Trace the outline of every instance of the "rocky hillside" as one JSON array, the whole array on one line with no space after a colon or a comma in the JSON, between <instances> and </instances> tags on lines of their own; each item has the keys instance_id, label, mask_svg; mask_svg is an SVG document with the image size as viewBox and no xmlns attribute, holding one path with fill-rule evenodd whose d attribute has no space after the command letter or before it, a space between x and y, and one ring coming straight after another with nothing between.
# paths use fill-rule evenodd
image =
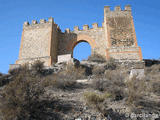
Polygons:
<instances>
[{"instance_id":1,"label":"rocky hillside","mask_svg":"<svg viewBox=\"0 0 160 120\"><path fill-rule=\"evenodd\" d=\"M0 74L0 120L159 120L160 110L160 65L154 65L149 67L145 67L142 63L131 63L125 64L119 63L112 59L106 62L102 57L92 56L86 61L79 62L75 60L71 62L67 63L61 63L53 65L51 68L45 68L42 62L38 61L36 62L30 67L27 65L22 66L21 68L10 71L7 75ZM131 72L135 70L139 72Z\"/></svg>"}]
</instances>

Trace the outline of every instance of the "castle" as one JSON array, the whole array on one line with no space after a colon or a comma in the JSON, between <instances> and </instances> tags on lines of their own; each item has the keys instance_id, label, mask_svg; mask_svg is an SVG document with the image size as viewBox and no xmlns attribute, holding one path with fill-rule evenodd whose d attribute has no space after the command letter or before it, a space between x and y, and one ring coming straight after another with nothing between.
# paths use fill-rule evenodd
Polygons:
<instances>
[{"instance_id":1,"label":"castle","mask_svg":"<svg viewBox=\"0 0 160 120\"><path fill-rule=\"evenodd\" d=\"M49 18L48 21L41 19L39 23L36 21L34 19L30 25L29 22L24 22L22 35L20 48L19 55L19 59L15 63L19 65L26 63L31 63L35 61L35 60L39 60L44 61L45 66L51 66L53 63L66 61L72 58L73 54L73 50L76 45L80 42L88 42L90 45L92 54L100 54L107 59L111 57L117 59L121 61L142 61L142 57L141 48L138 46L136 36L131 9L130 5L126 5L123 11L120 6L116 6L112 12L109 6L104 6L104 22L102 23L102 27L99 27L97 23L92 24L92 29L87 25L83 25L83 30L79 30L79 26L75 26L73 31L70 31L70 29L66 29L65 32L61 32L59 26L55 23L53 18Z\"/></svg>"}]
</instances>

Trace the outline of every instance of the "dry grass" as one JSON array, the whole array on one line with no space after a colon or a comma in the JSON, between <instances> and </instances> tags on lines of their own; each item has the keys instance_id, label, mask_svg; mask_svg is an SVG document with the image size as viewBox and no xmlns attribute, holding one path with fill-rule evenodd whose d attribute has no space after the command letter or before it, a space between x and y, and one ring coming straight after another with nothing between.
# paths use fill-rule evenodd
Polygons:
<instances>
[{"instance_id":1,"label":"dry grass","mask_svg":"<svg viewBox=\"0 0 160 120\"><path fill-rule=\"evenodd\" d=\"M124 81L126 76L118 71L116 70L111 70L113 71L107 70L106 70L104 75L95 76L93 80L92 85L93 88L98 90L101 91L108 91L106 92L111 93L114 99L115 100L119 100L123 99L124 95L124 91L125 85Z\"/></svg>"},{"instance_id":2,"label":"dry grass","mask_svg":"<svg viewBox=\"0 0 160 120\"><path fill-rule=\"evenodd\" d=\"M98 94L94 92L86 92L85 94L84 92L84 97L88 105L96 105L104 101L105 100L104 96Z\"/></svg>"},{"instance_id":3,"label":"dry grass","mask_svg":"<svg viewBox=\"0 0 160 120\"><path fill-rule=\"evenodd\" d=\"M150 67L146 67L145 72L146 78L145 76L146 79L147 84L148 82L148 86L150 89L148 91L160 96L160 65L154 65Z\"/></svg>"},{"instance_id":4,"label":"dry grass","mask_svg":"<svg viewBox=\"0 0 160 120\"><path fill-rule=\"evenodd\" d=\"M110 59L106 61L104 68L108 70L115 70L117 68L117 64L115 59L111 58Z\"/></svg>"},{"instance_id":5,"label":"dry grass","mask_svg":"<svg viewBox=\"0 0 160 120\"><path fill-rule=\"evenodd\" d=\"M151 75L155 75L159 73L160 73L160 65L153 65L150 67L146 67L145 69L146 75L150 74Z\"/></svg>"},{"instance_id":6,"label":"dry grass","mask_svg":"<svg viewBox=\"0 0 160 120\"><path fill-rule=\"evenodd\" d=\"M9 75L4 75L0 77L0 87L1 87L7 84L12 80L8 78L11 76Z\"/></svg>"},{"instance_id":7,"label":"dry grass","mask_svg":"<svg viewBox=\"0 0 160 120\"><path fill-rule=\"evenodd\" d=\"M0 112L2 113L3 117L4 120L15 120L13 119L20 120L27 120L33 118L37 118L39 109L36 105L37 105L39 101L39 97L43 94L44 91L42 86L39 83L40 78L37 76L33 76L26 65L18 72L19 73L14 75L13 81L12 81L7 85L3 91L3 96L0 101L1 101Z\"/></svg>"},{"instance_id":8,"label":"dry grass","mask_svg":"<svg viewBox=\"0 0 160 120\"><path fill-rule=\"evenodd\" d=\"M83 79L86 78L85 73L85 69L81 67L76 67L72 64L67 64L64 70L59 73L59 75L64 75L70 77L71 80Z\"/></svg>"},{"instance_id":9,"label":"dry grass","mask_svg":"<svg viewBox=\"0 0 160 120\"><path fill-rule=\"evenodd\" d=\"M75 81L78 79L82 79L86 78L85 73L86 73L85 68L80 67L76 67L71 64L67 64L60 72L51 74L46 76L40 76L43 75L43 63L37 62L29 69L28 65L23 66L10 72L12 76L12 80L4 87L2 98L0 100L1 105L0 107L0 111L3 116L3 120L14 120L15 118L18 120L26 120L34 118L39 119L39 115L41 111L38 104L40 100L40 98L44 91L44 87L52 86L56 89L68 90L72 90L78 88L79 88L79 84ZM114 60L107 61L105 66L94 66L92 71L93 75L92 87L97 90L100 90L97 92L85 92L84 94L85 102L90 106L94 108L104 114L106 114L106 110L108 103L112 101L122 102L119 100L126 100L128 107L135 108L136 111L141 109L138 107L153 109L160 104L153 103L155 102L145 98L150 97L149 94L153 94L159 96L160 96L160 65L154 65L150 67L145 67L145 73L146 77L140 80L136 78L136 76L126 82L126 78L129 78L128 74L124 68L118 69L117 65ZM4 80L3 76L0 75L0 85L3 84Z\"/></svg>"},{"instance_id":10,"label":"dry grass","mask_svg":"<svg viewBox=\"0 0 160 120\"><path fill-rule=\"evenodd\" d=\"M95 75L100 75L104 74L105 70L104 66L94 66L92 70L92 74Z\"/></svg>"},{"instance_id":11,"label":"dry grass","mask_svg":"<svg viewBox=\"0 0 160 120\"><path fill-rule=\"evenodd\" d=\"M106 99L111 97L111 94L107 93L108 92L101 94L99 94L95 92L85 92L84 95L84 97L86 101L87 105L91 106L92 108L92 106L96 107L100 104L104 102L105 100Z\"/></svg>"},{"instance_id":12,"label":"dry grass","mask_svg":"<svg viewBox=\"0 0 160 120\"><path fill-rule=\"evenodd\" d=\"M31 69L34 73L35 71L35 74L39 74L43 75L44 73L44 62L43 62L39 60L36 61L32 64Z\"/></svg>"},{"instance_id":13,"label":"dry grass","mask_svg":"<svg viewBox=\"0 0 160 120\"><path fill-rule=\"evenodd\" d=\"M108 104L107 100L108 100L113 96L111 94L106 92L104 93L98 94L100 93L92 92L85 92L84 94L84 98L87 105L96 110L104 115L106 114L106 109L108 108Z\"/></svg>"},{"instance_id":14,"label":"dry grass","mask_svg":"<svg viewBox=\"0 0 160 120\"><path fill-rule=\"evenodd\" d=\"M88 57L88 61L95 62L102 63L106 62L106 60L102 55L98 54L92 54L92 55Z\"/></svg>"},{"instance_id":15,"label":"dry grass","mask_svg":"<svg viewBox=\"0 0 160 120\"><path fill-rule=\"evenodd\" d=\"M0 71L0 77L3 76L3 75Z\"/></svg>"},{"instance_id":16,"label":"dry grass","mask_svg":"<svg viewBox=\"0 0 160 120\"><path fill-rule=\"evenodd\" d=\"M135 105L137 101L140 101L138 100L142 99L146 92L147 86L145 82L145 79L140 79L142 80L137 79L135 75L133 78L126 83L127 84L128 94L127 93L128 97L127 102L129 105Z\"/></svg>"},{"instance_id":17,"label":"dry grass","mask_svg":"<svg viewBox=\"0 0 160 120\"><path fill-rule=\"evenodd\" d=\"M53 87L65 90L66 89L72 89L78 87L77 84L76 80L78 79L82 79L86 78L85 73L85 69L84 69L80 67L75 67L75 66L71 64L67 64L63 70L56 74L53 74L47 77L46 78L43 82L43 84L45 87L48 86L53 86Z\"/></svg>"}]
</instances>

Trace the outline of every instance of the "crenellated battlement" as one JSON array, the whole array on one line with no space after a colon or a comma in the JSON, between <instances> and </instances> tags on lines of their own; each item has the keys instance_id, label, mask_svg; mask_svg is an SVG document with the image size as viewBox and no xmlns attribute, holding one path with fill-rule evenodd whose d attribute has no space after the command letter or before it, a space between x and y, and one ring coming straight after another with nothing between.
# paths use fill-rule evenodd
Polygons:
<instances>
[{"instance_id":1,"label":"crenellated battlement","mask_svg":"<svg viewBox=\"0 0 160 120\"><path fill-rule=\"evenodd\" d=\"M73 50L75 46L80 42L84 41L89 43L91 47L92 54L96 53L101 55L107 59L112 58L123 61L127 60L134 61L142 61L142 57L141 48L138 46L136 36L134 25L133 18L131 11L131 5L126 5L123 9L119 6L115 6L113 10L110 6L104 6L104 17L102 25L98 25L98 23L93 23L92 26L86 24L80 27L75 25L72 32L69 28L65 29L65 32L61 32L59 26L55 23L53 18L51 17L46 20L41 18L39 21L33 20L29 23L28 21L24 22L20 49L19 58L16 63L17 64L33 63L37 58L42 61L43 61L45 66L50 66L55 63L59 60L58 62L66 62L66 59L64 58L60 60L58 56L60 55L64 56L69 54L69 60L73 55Z\"/></svg>"},{"instance_id":2,"label":"crenellated battlement","mask_svg":"<svg viewBox=\"0 0 160 120\"><path fill-rule=\"evenodd\" d=\"M92 26L92 28L88 27L90 26L86 24L84 25L83 25L82 29L83 30L79 29L79 26L75 26L73 32L81 31L85 31L97 29L101 29L104 28L104 24L103 22L101 27L98 26L98 23L93 23ZM72 31L68 28L66 28L65 31L65 33L70 33Z\"/></svg>"},{"instance_id":3,"label":"crenellated battlement","mask_svg":"<svg viewBox=\"0 0 160 120\"><path fill-rule=\"evenodd\" d=\"M42 25L50 23L52 23L56 25L54 22L54 20L51 16L49 19L48 17L48 21L44 19L40 19L39 23L37 20L32 20L32 22L30 24L28 21L24 22L23 27L26 27L38 25ZM58 26L57 27L58 29Z\"/></svg>"},{"instance_id":4,"label":"crenellated battlement","mask_svg":"<svg viewBox=\"0 0 160 120\"><path fill-rule=\"evenodd\" d=\"M110 9L110 6L105 6L104 8L105 12L113 12L116 11L114 12L120 11L131 11L131 6L130 5L126 5L124 9L125 10L122 10L120 6L115 6L113 11Z\"/></svg>"}]
</instances>

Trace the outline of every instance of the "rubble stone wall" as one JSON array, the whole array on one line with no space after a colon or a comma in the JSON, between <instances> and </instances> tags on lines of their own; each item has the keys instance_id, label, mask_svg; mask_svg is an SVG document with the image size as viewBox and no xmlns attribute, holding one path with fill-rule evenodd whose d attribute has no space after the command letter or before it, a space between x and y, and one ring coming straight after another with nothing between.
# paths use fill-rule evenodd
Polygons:
<instances>
[{"instance_id":1,"label":"rubble stone wall","mask_svg":"<svg viewBox=\"0 0 160 120\"><path fill-rule=\"evenodd\" d=\"M89 28L89 25L84 25L81 31L77 25L72 32L68 27L63 33L60 29L56 23L55 25L53 18L49 18L48 21L41 19L38 24L34 19L30 25L29 22L25 22L23 28L21 43L19 55L19 59L16 62L16 64L23 64L27 62L32 62L38 59L44 61L46 66L50 66L58 61L58 56L63 56L61 60L66 60L64 57L65 55L70 54L73 58L73 52L74 48L78 43L83 42L88 42L91 47L92 54L100 54L107 59L112 58L118 59L120 61L142 61L142 55L141 48L138 46L136 36L133 20L133 16L132 15L130 6L125 6L124 10L121 9L120 6L116 6L112 12L109 6L104 6L104 21L100 28L97 23L92 24L92 28Z\"/></svg>"}]
</instances>

